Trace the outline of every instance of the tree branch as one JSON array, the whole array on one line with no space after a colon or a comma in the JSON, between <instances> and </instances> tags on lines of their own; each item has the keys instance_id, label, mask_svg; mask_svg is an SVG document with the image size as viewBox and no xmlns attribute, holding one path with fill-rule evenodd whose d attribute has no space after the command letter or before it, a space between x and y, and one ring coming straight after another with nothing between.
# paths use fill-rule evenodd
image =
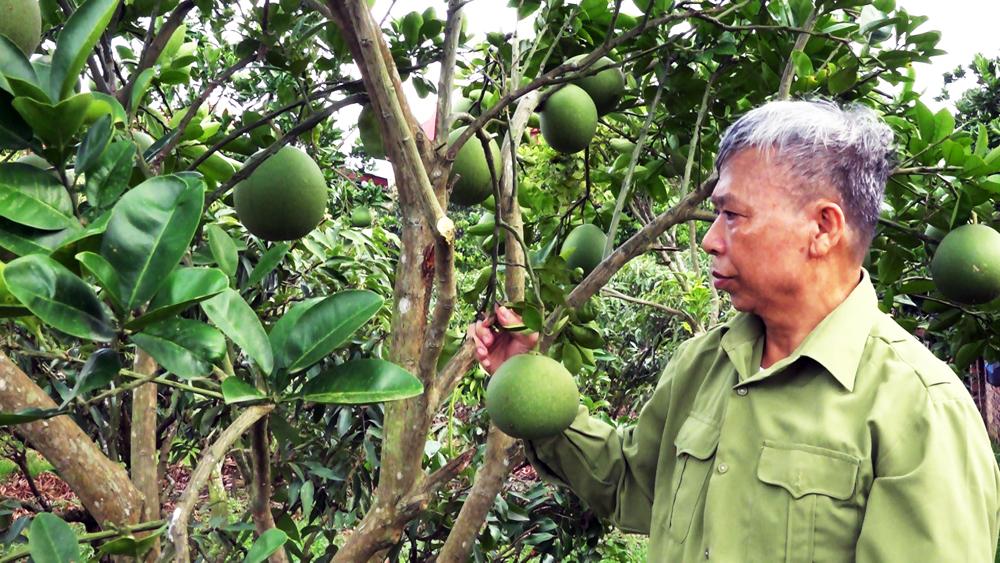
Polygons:
<instances>
[{"instance_id":1,"label":"tree branch","mask_svg":"<svg viewBox=\"0 0 1000 563\"><path fill-rule=\"evenodd\" d=\"M190 552L187 540L187 531L188 521L199 497L199 491L203 488L213 469L233 443L255 423L274 409L273 404L251 406L244 411L223 431L219 437L203 454L189 480L187 487L178 502L170 521L167 535L174 546L174 560L183 563L190 563Z\"/></svg>"},{"instance_id":2,"label":"tree branch","mask_svg":"<svg viewBox=\"0 0 1000 563\"><path fill-rule=\"evenodd\" d=\"M683 318L691 326L693 333L702 333L703 329L698 321L688 312L657 303L630 296L612 288L606 287L602 287L601 292L607 295L620 300L638 304L654 308L673 316L678 316Z\"/></svg>"},{"instance_id":3,"label":"tree branch","mask_svg":"<svg viewBox=\"0 0 1000 563\"><path fill-rule=\"evenodd\" d=\"M270 507L272 492L272 483L270 457L268 418L264 416L252 426L251 433L251 463L253 474L250 509L258 537L276 526ZM280 548L269 557L270 563L288 563L288 558L284 549Z\"/></svg>"},{"instance_id":4,"label":"tree branch","mask_svg":"<svg viewBox=\"0 0 1000 563\"><path fill-rule=\"evenodd\" d=\"M141 520L151 520L160 518L158 466L156 462L157 398L158 389L155 383L149 382L133 389L130 452L130 468L132 481L144 498ZM137 348L133 366L136 372L154 376L158 367L156 361L141 348ZM160 542L156 540L144 560L151 563L160 557Z\"/></svg>"},{"instance_id":5,"label":"tree branch","mask_svg":"<svg viewBox=\"0 0 1000 563\"><path fill-rule=\"evenodd\" d=\"M817 7L813 6L805 23L803 29L799 30L799 34L793 46L792 53L803 50L812 34L819 15L819 11ZM790 53L786 63L780 82L777 96L779 100L787 100L790 96L790 90L794 74L794 60ZM837 40L843 40L841 37Z\"/></svg>"},{"instance_id":6,"label":"tree branch","mask_svg":"<svg viewBox=\"0 0 1000 563\"><path fill-rule=\"evenodd\" d=\"M441 60L441 70L438 85L438 96L436 114L435 137L441 139L446 139L452 123L451 106L451 94L456 57L461 29L461 10L464 4L461 0L449 0L444 35L444 49Z\"/></svg>"}]
</instances>

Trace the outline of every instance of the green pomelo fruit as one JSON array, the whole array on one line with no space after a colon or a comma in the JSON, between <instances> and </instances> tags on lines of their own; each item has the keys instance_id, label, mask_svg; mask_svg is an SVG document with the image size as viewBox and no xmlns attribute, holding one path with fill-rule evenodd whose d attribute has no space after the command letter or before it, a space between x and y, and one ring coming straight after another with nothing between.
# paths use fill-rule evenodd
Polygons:
<instances>
[{"instance_id":1,"label":"green pomelo fruit","mask_svg":"<svg viewBox=\"0 0 1000 563\"><path fill-rule=\"evenodd\" d=\"M366 152L372 157L378 159L384 159L386 154L384 149L384 145L379 131L377 118L371 106L365 106L360 115L358 124L360 140Z\"/></svg>"},{"instance_id":2,"label":"green pomelo fruit","mask_svg":"<svg viewBox=\"0 0 1000 563\"><path fill-rule=\"evenodd\" d=\"M528 127L536 129L540 127L540 116L536 113L532 113L529 117L527 123Z\"/></svg>"},{"instance_id":3,"label":"green pomelo fruit","mask_svg":"<svg viewBox=\"0 0 1000 563\"><path fill-rule=\"evenodd\" d=\"M11 41L27 56L32 54L38 46L41 38L41 14L38 0L0 0L0 35L4 35Z\"/></svg>"},{"instance_id":4,"label":"green pomelo fruit","mask_svg":"<svg viewBox=\"0 0 1000 563\"><path fill-rule=\"evenodd\" d=\"M351 211L350 222L353 227L360 228L369 227L372 223L372 218L370 210L365 207L358 207Z\"/></svg>"},{"instance_id":5,"label":"green pomelo fruit","mask_svg":"<svg viewBox=\"0 0 1000 563\"><path fill-rule=\"evenodd\" d=\"M257 167L249 177L237 184L234 194L234 203L239 219L250 232L261 238L274 241L298 239L307 234L317 226L325 214L328 197L328 191L324 177L318 165L303 150L286 145Z\"/></svg>"},{"instance_id":6,"label":"green pomelo fruit","mask_svg":"<svg viewBox=\"0 0 1000 563\"><path fill-rule=\"evenodd\" d=\"M240 162L226 157L218 152L214 152L197 167L197 170L203 174L207 179L217 182L224 182L229 180L241 166ZM200 144L195 144L193 145L184 145L179 148L180 153L192 163L209 150L207 146Z\"/></svg>"},{"instance_id":7,"label":"green pomelo fruit","mask_svg":"<svg viewBox=\"0 0 1000 563\"><path fill-rule=\"evenodd\" d=\"M967 304L980 304L988 302L1000 296L1000 233L985 225L973 224L959 227L949 232L938 246L931 263L931 273L936 287L943 295L956 302Z\"/></svg>"},{"instance_id":8,"label":"green pomelo fruit","mask_svg":"<svg viewBox=\"0 0 1000 563\"><path fill-rule=\"evenodd\" d=\"M583 73L588 75L577 79L572 83L585 90L592 99L595 105L599 115L604 115L617 107L625 91L625 77L620 67L614 66L615 62L607 57L602 57ZM588 55L579 55L568 60L567 62L576 63L583 60Z\"/></svg>"},{"instance_id":9,"label":"green pomelo fruit","mask_svg":"<svg viewBox=\"0 0 1000 563\"><path fill-rule=\"evenodd\" d=\"M579 395L577 386L572 376L562 364L546 356L531 353L514 356L505 361L489 381L486 392L485 405L492 422L504 432L513 437L530 440L545 438L561 433L572 423L578 411Z\"/></svg>"},{"instance_id":10,"label":"green pomelo fruit","mask_svg":"<svg viewBox=\"0 0 1000 563\"><path fill-rule=\"evenodd\" d=\"M451 172L452 177L458 176L451 194L451 201L457 204L466 206L478 204L490 197L493 193L492 178L480 138L474 135L463 145L456 155ZM489 143L493 163L498 175L500 169L501 157L499 148L495 141L491 139ZM460 127L451 133L448 139L449 145L455 142L467 127Z\"/></svg>"},{"instance_id":11,"label":"green pomelo fruit","mask_svg":"<svg viewBox=\"0 0 1000 563\"><path fill-rule=\"evenodd\" d=\"M598 226L591 224L582 224L570 231L563 244L560 255L564 258L571 269L579 267L583 269L586 276L602 261L604 248L607 239L605 234Z\"/></svg>"},{"instance_id":12,"label":"green pomelo fruit","mask_svg":"<svg viewBox=\"0 0 1000 563\"><path fill-rule=\"evenodd\" d=\"M544 108L540 113L541 132L547 143L559 152L570 154L578 152L588 146L596 131L598 117L596 107L588 94L581 88L571 84L566 84L546 100Z\"/></svg>"}]
</instances>

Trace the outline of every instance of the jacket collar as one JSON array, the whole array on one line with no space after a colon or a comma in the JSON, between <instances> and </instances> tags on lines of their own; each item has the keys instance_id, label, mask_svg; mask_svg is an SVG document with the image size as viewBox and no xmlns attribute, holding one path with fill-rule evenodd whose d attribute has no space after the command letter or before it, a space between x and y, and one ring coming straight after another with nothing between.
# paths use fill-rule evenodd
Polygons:
<instances>
[{"instance_id":1,"label":"jacket collar","mask_svg":"<svg viewBox=\"0 0 1000 563\"><path fill-rule=\"evenodd\" d=\"M856 376L869 334L879 311L877 295L866 270L862 269L861 280L844 301L828 314L808 335L790 356L766 370L760 370L760 366L751 366L754 346L764 333L764 325L760 318L753 314L741 313L725 324L722 328L721 344L740 374L741 381L749 377L765 377L793 363L801 357L807 357L818 363L848 391L853 391Z\"/></svg>"}]
</instances>

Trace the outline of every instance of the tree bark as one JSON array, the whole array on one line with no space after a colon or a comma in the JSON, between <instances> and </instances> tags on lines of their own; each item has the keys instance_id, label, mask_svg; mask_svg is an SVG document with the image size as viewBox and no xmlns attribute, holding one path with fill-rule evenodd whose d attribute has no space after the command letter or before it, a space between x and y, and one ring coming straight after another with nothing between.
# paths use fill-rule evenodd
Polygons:
<instances>
[{"instance_id":1,"label":"tree bark","mask_svg":"<svg viewBox=\"0 0 1000 563\"><path fill-rule=\"evenodd\" d=\"M142 507L142 495L133 485L124 469L107 458L98 447L68 415L15 426L14 431L47 459L77 495L83 505L102 526L107 524L126 525L139 523ZM8 357L0 351L0 411L15 412L28 408L57 409L57 404Z\"/></svg>"},{"instance_id":2,"label":"tree bark","mask_svg":"<svg viewBox=\"0 0 1000 563\"><path fill-rule=\"evenodd\" d=\"M253 476L251 495L251 513L258 536L276 527L270 507L272 492L268 419L264 417L255 423L251 431L251 457ZM270 563L288 563L288 558L284 549L280 548L269 557Z\"/></svg>"},{"instance_id":3,"label":"tree bark","mask_svg":"<svg viewBox=\"0 0 1000 563\"><path fill-rule=\"evenodd\" d=\"M130 442L130 467L132 482L143 496L142 521L152 521L160 518L159 486L156 440L157 420L157 384L150 382L135 389L132 393L132 418ZM144 375L153 375L158 367L154 359L142 349L137 347L133 370ZM156 561L160 554L160 542L156 540L153 547L143 559L148 563Z\"/></svg>"}]
</instances>

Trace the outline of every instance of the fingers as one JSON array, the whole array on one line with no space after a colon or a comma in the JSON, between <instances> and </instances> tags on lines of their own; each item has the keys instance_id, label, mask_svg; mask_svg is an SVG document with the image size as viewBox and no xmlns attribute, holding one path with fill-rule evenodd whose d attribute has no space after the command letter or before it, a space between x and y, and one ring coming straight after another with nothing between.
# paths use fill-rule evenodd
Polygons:
<instances>
[{"instance_id":1,"label":"fingers","mask_svg":"<svg viewBox=\"0 0 1000 563\"><path fill-rule=\"evenodd\" d=\"M477 322L469 326L468 330L468 334L472 339L474 343L474 353L477 359L481 364L488 356L488 349L478 334L478 325L481 324Z\"/></svg>"},{"instance_id":2,"label":"fingers","mask_svg":"<svg viewBox=\"0 0 1000 563\"><path fill-rule=\"evenodd\" d=\"M496 317L502 326L509 326L522 324L522 319L515 311L503 306L497 306L495 309L496 313Z\"/></svg>"},{"instance_id":3,"label":"fingers","mask_svg":"<svg viewBox=\"0 0 1000 563\"><path fill-rule=\"evenodd\" d=\"M484 345L488 347L493 345L494 341L494 334L490 327L483 322L476 323L476 327L475 331L478 338Z\"/></svg>"}]
</instances>

